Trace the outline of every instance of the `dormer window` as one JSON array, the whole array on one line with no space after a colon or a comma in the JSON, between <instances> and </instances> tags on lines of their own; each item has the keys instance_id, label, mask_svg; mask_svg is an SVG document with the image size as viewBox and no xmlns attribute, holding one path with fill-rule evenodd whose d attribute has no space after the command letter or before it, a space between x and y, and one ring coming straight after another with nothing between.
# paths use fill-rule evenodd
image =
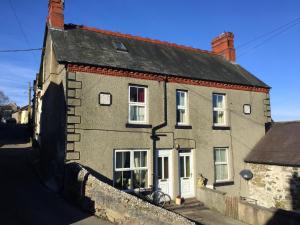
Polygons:
<instances>
[{"instance_id":1,"label":"dormer window","mask_svg":"<svg viewBox=\"0 0 300 225\"><path fill-rule=\"evenodd\" d=\"M124 44L122 42L118 41L113 41L113 44L116 50L126 52L128 52L128 50Z\"/></svg>"}]
</instances>

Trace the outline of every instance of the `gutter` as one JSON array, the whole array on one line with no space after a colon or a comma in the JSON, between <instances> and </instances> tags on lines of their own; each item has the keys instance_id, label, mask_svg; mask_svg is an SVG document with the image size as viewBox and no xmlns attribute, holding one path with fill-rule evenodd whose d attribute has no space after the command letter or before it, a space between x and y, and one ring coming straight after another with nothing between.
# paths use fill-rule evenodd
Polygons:
<instances>
[{"instance_id":1,"label":"gutter","mask_svg":"<svg viewBox=\"0 0 300 225\"><path fill-rule=\"evenodd\" d=\"M156 190L157 186L157 170L156 172L157 164L156 159L157 159L156 155L157 153L156 142L160 140L159 136L156 132L160 129L167 126L167 113L168 115L167 106L167 87L168 77L166 76L164 80L164 122L152 128L151 135L150 139L151 137L153 144L153 175L152 186L153 190Z\"/></svg>"}]
</instances>

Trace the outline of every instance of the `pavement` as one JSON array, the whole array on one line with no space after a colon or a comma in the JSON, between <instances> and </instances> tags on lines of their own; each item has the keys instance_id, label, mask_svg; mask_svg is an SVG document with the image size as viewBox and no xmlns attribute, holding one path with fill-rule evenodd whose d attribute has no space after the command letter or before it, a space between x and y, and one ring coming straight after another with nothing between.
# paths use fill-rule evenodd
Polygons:
<instances>
[{"instance_id":1,"label":"pavement","mask_svg":"<svg viewBox=\"0 0 300 225\"><path fill-rule=\"evenodd\" d=\"M83 211L66 201L59 195L47 189L40 181L30 161L32 150L30 145L26 136L28 131L25 126L20 126L13 125L9 126L0 126L0 224L3 225L75 225L108 225L112 223L96 217Z\"/></svg>"}]
</instances>

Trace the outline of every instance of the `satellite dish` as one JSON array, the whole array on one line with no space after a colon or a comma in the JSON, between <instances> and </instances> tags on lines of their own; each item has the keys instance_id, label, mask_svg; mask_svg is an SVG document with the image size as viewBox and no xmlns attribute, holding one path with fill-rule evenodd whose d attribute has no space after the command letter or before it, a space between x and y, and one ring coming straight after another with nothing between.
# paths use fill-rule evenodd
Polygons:
<instances>
[{"instance_id":1,"label":"satellite dish","mask_svg":"<svg viewBox=\"0 0 300 225\"><path fill-rule=\"evenodd\" d=\"M250 170L246 169L242 170L239 174L246 180L251 180L253 178L253 174Z\"/></svg>"}]
</instances>

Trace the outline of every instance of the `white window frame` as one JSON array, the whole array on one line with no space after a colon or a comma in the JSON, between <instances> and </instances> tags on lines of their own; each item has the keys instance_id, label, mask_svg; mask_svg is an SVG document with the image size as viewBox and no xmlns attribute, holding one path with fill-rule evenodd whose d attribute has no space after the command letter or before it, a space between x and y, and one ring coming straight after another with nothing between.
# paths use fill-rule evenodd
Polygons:
<instances>
[{"instance_id":1,"label":"white window frame","mask_svg":"<svg viewBox=\"0 0 300 225\"><path fill-rule=\"evenodd\" d=\"M149 187L150 178L149 171L149 150L147 149L123 149L121 150L115 150L114 153L114 173L117 172L131 171L138 170L147 170L148 174L146 180L147 178L148 187L144 187L147 188ZM130 166L127 168L116 168L117 163L116 161L117 159L116 154L119 152L130 152ZM147 154L146 167L135 167L134 164L134 153L137 152L146 152ZM114 180L113 181L115 187L115 174L114 176ZM133 189L129 189L126 191L135 190Z\"/></svg>"},{"instance_id":2,"label":"white window frame","mask_svg":"<svg viewBox=\"0 0 300 225\"><path fill-rule=\"evenodd\" d=\"M148 88L147 86L135 85L129 85L128 90L128 120L130 124L147 124L148 122L148 105L147 101L148 95ZM139 121L131 120L130 115L130 106L140 106L144 107L145 111L144 110L145 116L144 114L144 119L143 121ZM143 88L144 90L144 103L136 102L131 102L130 97L130 88L132 87L139 88Z\"/></svg>"},{"instance_id":3,"label":"white window frame","mask_svg":"<svg viewBox=\"0 0 300 225\"><path fill-rule=\"evenodd\" d=\"M226 182L231 180L230 166L229 155L229 147L214 147L214 168L215 178L215 182L218 183ZM216 179L217 175L216 177L216 165L227 165L227 168L228 172L227 170L228 177L227 179L219 180ZM226 160L227 158L226 162L216 162L215 159L216 150L218 150L219 149L226 150Z\"/></svg>"},{"instance_id":4,"label":"white window frame","mask_svg":"<svg viewBox=\"0 0 300 225\"><path fill-rule=\"evenodd\" d=\"M226 96L227 98L226 94L220 93L213 93L212 106L213 104L213 118L214 116L214 112L223 112L224 114L224 123L215 123L213 120L213 125L216 126L226 126L228 125L227 120L227 101ZM222 96L223 98L223 107L214 107L214 96ZM214 121L214 118L213 119Z\"/></svg>"},{"instance_id":5,"label":"white window frame","mask_svg":"<svg viewBox=\"0 0 300 225\"><path fill-rule=\"evenodd\" d=\"M176 124L179 125L189 125L189 109L188 104L189 106L188 99L189 99L188 96L188 91L186 90L176 90ZM179 105L179 102L177 100L177 93L184 93L185 95L184 100L185 98L185 105L183 106ZM178 115L178 110L181 110L179 109L184 109L185 111L185 116L184 114L185 120L185 122L181 122L177 121Z\"/></svg>"}]
</instances>

